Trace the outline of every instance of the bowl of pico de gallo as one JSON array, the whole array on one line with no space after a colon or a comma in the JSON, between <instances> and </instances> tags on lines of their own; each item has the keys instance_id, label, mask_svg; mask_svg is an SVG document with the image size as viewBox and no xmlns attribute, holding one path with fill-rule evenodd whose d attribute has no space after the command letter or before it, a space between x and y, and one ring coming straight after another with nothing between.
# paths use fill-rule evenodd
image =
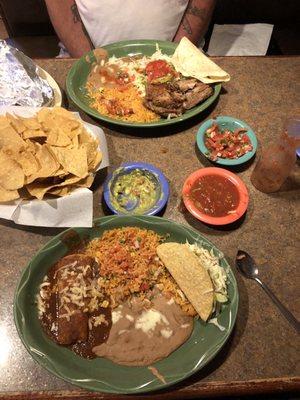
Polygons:
<instances>
[{"instance_id":1,"label":"bowl of pico de gallo","mask_svg":"<svg viewBox=\"0 0 300 400\"><path fill-rule=\"evenodd\" d=\"M257 139L253 130L244 121L228 116L219 116L216 118L205 121L200 127L197 133L197 145L201 153L207 157L211 161L217 164L231 166L239 165L248 161L253 157L256 152L257 146Z\"/></svg>"}]
</instances>

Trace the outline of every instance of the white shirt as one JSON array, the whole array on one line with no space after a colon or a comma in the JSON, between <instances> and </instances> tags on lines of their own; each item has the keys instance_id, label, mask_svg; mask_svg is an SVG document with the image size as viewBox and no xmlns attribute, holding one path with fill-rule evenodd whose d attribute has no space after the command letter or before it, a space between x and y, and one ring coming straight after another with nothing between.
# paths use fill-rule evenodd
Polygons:
<instances>
[{"instance_id":1,"label":"white shirt","mask_svg":"<svg viewBox=\"0 0 300 400\"><path fill-rule=\"evenodd\" d=\"M189 1L187 0L76 0L77 7L84 25L94 46L99 47L107 44L124 40L139 39L150 39L172 41L176 33Z\"/></svg>"}]
</instances>

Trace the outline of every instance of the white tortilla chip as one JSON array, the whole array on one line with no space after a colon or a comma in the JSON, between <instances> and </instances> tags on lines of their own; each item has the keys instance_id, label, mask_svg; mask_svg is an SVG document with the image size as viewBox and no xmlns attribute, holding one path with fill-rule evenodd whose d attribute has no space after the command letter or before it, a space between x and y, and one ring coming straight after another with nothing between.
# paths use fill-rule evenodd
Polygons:
<instances>
[{"instance_id":1,"label":"white tortilla chip","mask_svg":"<svg viewBox=\"0 0 300 400\"><path fill-rule=\"evenodd\" d=\"M206 84L220 82L225 82L230 80L230 75L223 70L216 64L210 59L199 49L191 42L185 37L183 37L180 42L171 58L174 66L176 70L186 77L193 77L197 79Z\"/></svg>"}]
</instances>

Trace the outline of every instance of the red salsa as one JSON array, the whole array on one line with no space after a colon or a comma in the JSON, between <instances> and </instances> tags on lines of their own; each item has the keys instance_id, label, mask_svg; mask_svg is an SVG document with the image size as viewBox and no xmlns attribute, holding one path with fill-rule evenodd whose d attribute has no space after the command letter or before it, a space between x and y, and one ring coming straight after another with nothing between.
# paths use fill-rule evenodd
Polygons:
<instances>
[{"instance_id":1,"label":"red salsa","mask_svg":"<svg viewBox=\"0 0 300 400\"><path fill-rule=\"evenodd\" d=\"M229 179L225 177L217 175L206 175L195 181L191 187L190 198L193 202L196 208L201 212L214 217L223 217L229 214L234 213L239 203L239 193L234 183Z\"/></svg>"},{"instance_id":2,"label":"red salsa","mask_svg":"<svg viewBox=\"0 0 300 400\"><path fill-rule=\"evenodd\" d=\"M227 129L221 131L217 124L213 124L210 128L206 130L205 135L205 145L209 151L209 157L212 161L216 161L218 157L222 158L226 158L233 159L238 158L242 156L253 149L251 142L247 134L246 135L247 130L243 128L237 129L234 131Z\"/></svg>"},{"instance_id":3,"label":"red salsa","mask_svg":"<svg viewBox=\"0 0 300 400\"><path fill-rule=\"evenodd\" d=\"M145 70L147 77L148 81L152 82L153 81L160 80L160 78L169 78L173 77L176 73L173 67L168 63L164 60L156 60L148 63Z\"/></svg>"}]
</instances>

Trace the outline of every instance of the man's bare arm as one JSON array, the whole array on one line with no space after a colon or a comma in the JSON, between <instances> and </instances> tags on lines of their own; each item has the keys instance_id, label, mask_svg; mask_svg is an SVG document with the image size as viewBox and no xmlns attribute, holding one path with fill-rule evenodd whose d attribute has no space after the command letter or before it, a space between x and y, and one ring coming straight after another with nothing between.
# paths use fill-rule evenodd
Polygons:
<instances>
[{"instance_id":1,"label":"man's bare arm","mask_svg":"<svg viewBox=\"0 0 300 400\"><path fill-rule=\"evenodd\" d=\"M173 41L179 42L184 35L191 41L198 46L205 34L209 25L210 20L215 6L216 0L190 0L186 10Z\"/></svg>"},{"instance_id":2,"label":"man's bare arm","mask_svg":"<svg viewBox=\"0 0 300 400\"><path fill-rule=\"evenodd\" d=\"M93 46L82 22L75 1L73 0L45 0L50 18L56 32L61 41L64 45L69 53L73 57L80 57L87 52L91 50Z\"/></svg>"}]
</instances>

